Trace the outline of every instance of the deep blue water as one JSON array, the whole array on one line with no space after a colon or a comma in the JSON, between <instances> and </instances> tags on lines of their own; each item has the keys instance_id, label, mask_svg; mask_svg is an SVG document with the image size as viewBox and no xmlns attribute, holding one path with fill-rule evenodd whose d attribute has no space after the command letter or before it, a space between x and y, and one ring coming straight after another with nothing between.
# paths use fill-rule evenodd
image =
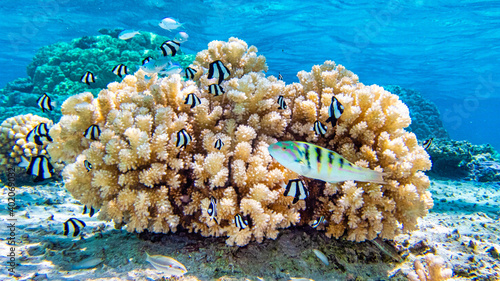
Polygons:
<instances>
[{"instance_id":1,"label":"deep blue water","mask_svg":"<svg viewBox=\"0 0 500 281\"><path fill-rule=\"evenodd\" d=\"M104 1L100 0L78 1L58 0L22 2L7 0L0 5L0 65L0 88L13 79L26 76L26 67L38 48L45 45L87 35L97 35L100 28L128 28L154 32L170 36L174 34L159 28L157 24L163 17L172 17L184 22L191 39L183 45L183 51L194 53L205 48L210 40L226 40L233 35L259 48L260 53L266 56L270 69L268 74L282 73L286 82L298 81L295 75L299 70L310 70L311 66L327 60L334 60L356 73L364 84L394 84L418 90L426 97L437 104L443 116L444 124L454 139L466 139L476 144L490 143L500 150L500 119L498 113L500 105L500 1L435 1L425 0L403 1L351 1L253 1L231 0L196 1Z\"/></svg>"}]
</instances>

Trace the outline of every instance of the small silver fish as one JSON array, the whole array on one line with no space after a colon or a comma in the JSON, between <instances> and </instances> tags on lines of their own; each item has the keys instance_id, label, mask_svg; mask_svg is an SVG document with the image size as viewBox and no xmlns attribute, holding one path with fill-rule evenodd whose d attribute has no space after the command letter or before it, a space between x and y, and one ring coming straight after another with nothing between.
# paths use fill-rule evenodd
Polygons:
<instances>
[{"instance_id":1,"label":"small silver fish","mask_svg":"<svg viewBox=\"0 0 500 281\"><path fill-rule=\"evenodd\" d=\"M168 57L162 57L156 60L152 59L145 63L141 66L139 66L140 69L149 74L157 73L163 70L164 68L168 66L170 62L170 58Z\"/></svg>"},{"instance_id":2,"label":"small silver fish","mask_svg":"<svg viewBox=\"0 0 500 281\"><path fill-rule=\"evenodd\" d=\"M173 30L174 30L182 26L183 24L174 19L170 18L167 17L167 18L162 19L160 23L158 25L162 28L170 31Z\"/></svg>"},{"instance_id":3,"label":"small silver fish","mask_svg":"<svg viewBox=\"0 0 500 281\"><path fill-rule=\"evenodd\" d=\"M104 258L100 257L102 258L92 257L91 255L91 257L84 259L77 263L72 266L71 269L74 270L87 269L96 267L98 265L104 261Z\"/></svg>"},{"instance_id":4,"label":"small silver fish","mask_svg":"<svg viewBox=\"0 0 500 281\"><path fill-rule=\"evenodd\" d=\"M161 71L158 74L167 76L181 73L183 69L182 68L179 63L168 63L170 64Z\"/></svg>"},{"instance_id":5,"label":"small silver fish","mask_svg":"<svg viewBox=\"0 0 500 281\"><path fill-rule=\"evenodd\" d=\"M128 30L124 30L119 34L118 38L122 40L127 40L132 38L136 35L141 33L140 32L136 30L132 30L126 29Z\"/></svg>"},{"instance_id":6,"label":"small silver fish","mask_svg":"<svg viewBox=\"0 0 500 281\"><path fill-rule=\"evenodd\" d=\"M178 32L176 36L174 37L174 41L176 41L180 43L183 43L187 41L189 37L189 35L185 32Z\"/></svg>"},{"instance_id":7,"label":"small silver fish","mask_svg":"<svg viewBox=\"0 0 500 281\"><path fill-rule=\"evenodd\" d=\"M316 249L313 249L314 254L326 265L328 266L329 264L328 258L320 251Z\"/></svg>"},{"instance_id":8,"label":"small silver fish","mask_svg":"<svg viewBox=\"0 0 500 281\"><path fill-rule=\"evenodd\" d=\"M176 260L170 257L161 255L150 255L146 252L147 257L146 260L158 270L162 271L165 275L165 277L177 276L181 276L187 272L187 270L185 266Z\"/></svg>"}]
</instances>

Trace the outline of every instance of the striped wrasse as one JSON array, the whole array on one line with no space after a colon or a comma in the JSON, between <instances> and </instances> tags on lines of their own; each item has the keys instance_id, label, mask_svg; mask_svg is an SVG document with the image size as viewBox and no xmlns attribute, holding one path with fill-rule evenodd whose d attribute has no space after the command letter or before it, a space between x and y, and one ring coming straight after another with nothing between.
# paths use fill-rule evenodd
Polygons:
<instances>
[{"instance_id":1,"label":"striped wrasse","mask_svg":"<svg viewBox=\"0 0 500 281\"><path fill-rule=\"evenodd\" d=\"M286 168L303 176L328 182L339 182L351 180L365 182L386 183L383 178L383 173L369 169L356 166L338 154L330 150L310 143L289 141L284 141L272 144L268 147L269 153L273 158Z\"/></svg>"}]
</instances>

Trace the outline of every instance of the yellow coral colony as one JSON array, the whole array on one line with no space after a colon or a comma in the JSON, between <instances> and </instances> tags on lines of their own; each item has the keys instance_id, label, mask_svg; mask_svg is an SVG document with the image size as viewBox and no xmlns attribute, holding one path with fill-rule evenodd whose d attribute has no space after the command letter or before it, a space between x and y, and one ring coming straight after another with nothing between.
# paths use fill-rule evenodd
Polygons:
<instances>
[{"instance_id":1,"label":"yellow coral colony","mask_svg":"<svg viewBox=\"0 0 500 281\"><path fill-rule=\"evenodd\" d=\"M357 77L345 69L330 62L314 67L312 73L300 72L301 84L286 85L271 75L268 79L263 73L267 68L264 57L256 55L257 49L236 38L230 38L228 42L212 41L208 49L199 53L191 67L197 70L195 81L183 80L178 74L146 81L142 71L126 76L121 83L112 83L95 98L88 92L71 97L62 105L63 118L49 131L54 141L47 149L53 158L69 163L63 172L66 188L82 203L101 210L99 218L127 225L127 231L176 232L178 225L206 236L228 236L227 245L246 245L252 240L261 241L265 238L276 238L279 229L296 224L306 224L323 214L328 220L327 234L338 237L347 231L349 239L360 241L377 237L391 238L403 229L410 230L415 227L416 218L424 215L432 204L427 188L429 183L427 177L420 171L430 167L428 156L418 145L414 134L403 131L410 122L408 110L395 96L376 86L367 87L357 82ZM304 180L311 191L309 198L292 205L293 198L283 196L284 184L298 176L273 160L267 150L268 145L279 140L305 140L335 150L357 165L384 170L389 184L358 183L326 184L318 181ZM335 129L329 125L326 139L317 138L311 128L316 118L324 123L328 116L327 108L334 93L346 108ZM232 74L220 84L226 93L218 97L208 92L208 86L217 82L207 78L209 63L220 59ZM81 135L92 124L98 125L102 131L98 142L87 139ZM184 148L176 147L177 133L183 128L191 135L192 141ZM211 196L217 199L217 224L207 213ZM190 92L201 98L201 104L193 108L183 103ZM240 214L249 221L249 227L240 230L233 222L235 214ZM289 106L286 110L278 109L277 99L281 94ZM88 160L94 167L89 173L84 167L84 160ZM224 144L220 150L214 147L219 138Z\"/></svg>"},{"instance_id":2,"label":"yellow coral colony","mask_svg":"<svg viewBox=\"0 0 500 281\"><path fill-rule=\"evenodd\" d=\"M46 123L50 126L53 122L50 120L36 115L26 114L9 118L3 121L0 127L0 174L5 174L8 168L16 167L21 161L21 156L25 157L29 160L31 156L43 155L47 154L46 150L47 144L45 141L43 145L38 145L32 142L27 143L26 138L27 134L39 124L42 123ZM25 174L21 174L15 178L18 179L29 179L21 176Z\"/></svg>"}]
</instances>

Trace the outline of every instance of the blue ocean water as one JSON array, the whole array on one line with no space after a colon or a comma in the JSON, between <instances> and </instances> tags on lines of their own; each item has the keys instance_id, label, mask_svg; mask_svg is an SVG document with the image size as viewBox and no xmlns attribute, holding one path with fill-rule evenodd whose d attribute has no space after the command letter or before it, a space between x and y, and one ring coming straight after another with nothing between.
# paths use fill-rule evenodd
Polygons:
<instances>
[{"instance_id":1,"label":"blue ocean water","mask_svg":"<svg viewBox=\"0 0 500 281\"><path fill-rule=\"evenodd\" d=\"M230 0L192 1L160 1L152 0L119 2L95 0L77 1L60 0L19 2L8 0L0 5L1 22L0 51L0 88L13 79L26 76L26 67L38 48L53 43L87 35L97 35L100 28L126 28L150 31L169 36L173 35L157 26L158 21L165 17L173 17L184 23L191 40L182 46L184 51L194 53L205 48L210 40L226 40L233 35L259 48L259 52L266 56L271 75L281 72L286 82L298 81L295 74L301 70L310 70L312 65L332 60L344 65L358 75L362 83L383 85L394 84L420 91L425 97L436 103L442 114L444 125L454 139L466 139L475 144L490 143L500 149L500 119L497 111L500 106L500 5L498 1L430 1L426 0L398 1L357 1L353 3L346 1L252 1Z\"/></svg>"}]
</instances>

